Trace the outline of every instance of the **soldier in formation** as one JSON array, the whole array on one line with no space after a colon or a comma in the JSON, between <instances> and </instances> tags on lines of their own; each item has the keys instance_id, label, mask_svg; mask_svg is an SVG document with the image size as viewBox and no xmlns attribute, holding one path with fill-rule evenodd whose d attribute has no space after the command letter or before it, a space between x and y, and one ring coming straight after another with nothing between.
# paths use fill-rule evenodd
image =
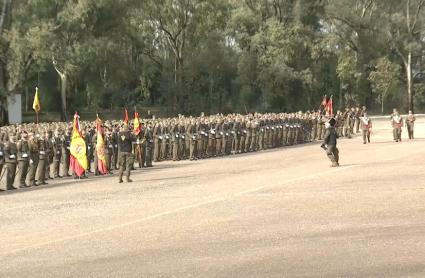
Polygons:
<instances>
[{"instance_id":1,"label":"soldier in formation","mask_svg":"<svg viewBox=\"0 0 425 278\"><path fill-rule=\"evenodd\" d=\"M159 118L141 119L141 131L135 135L132 121L126 125L123 121L106 121L102 124L104 147L103 151L107 172L101 174L98 169L96 122L80 121L82 136L86 143L87 158L89 167L83 176L112 174L114 170L119 170L118 182L131 182L130 173L132 169L148 168L153 166L153 162L189 160L193 161L203 159L248 153L301 144L324 139L328 134L329 129L325 125L329 120L321 111L282 113L261 113L218 115L194 117ZM16 189L15 185L22 188L47 184L48 180L71 176L70 161L70 148L72 132L72 123L56 123L26 124L0 127L0 168L7 191ZM350 137L356 129L358 111L351 109L336 112L333 128L337 135ZM335 158L335 151L330 148Z\"/></svg>"}]
</instances>

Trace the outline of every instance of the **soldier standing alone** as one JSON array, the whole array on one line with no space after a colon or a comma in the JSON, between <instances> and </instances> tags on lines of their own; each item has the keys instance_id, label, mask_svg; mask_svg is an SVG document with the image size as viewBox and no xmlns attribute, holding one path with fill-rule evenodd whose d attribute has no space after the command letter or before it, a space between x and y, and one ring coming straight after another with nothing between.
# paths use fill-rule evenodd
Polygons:
<instances>
[{"instance_id":1,"label":"soldier standing alone","mask_svg":"<svg viewBox=\"0 0 425 278\"><path fill-rule=\"evenodd\" d=\"M324 142L321 147L326 148L326 152L328 157L332 163L331 167L338 167L339 165L339 151L337 147L337 134L335 128L334 129L335 123L335 119L332 118L330 121L325 124L326 128L324 139Z\"/></svg>"},{"instance_id":2,"label":"soldier standing alone","mask_svg":"<svg viewBox=\"0 0 425 278\"><path fill-rule=\"evenodd\" d=\"M372 123L370 118L368 117L366 111L360 118L360 124L363 135L363 143L366 144L366 142L370 143L370 136L372 127Z\"/></svg>"},{"instance_id":3,"label":"soldier standing alone","mask_svg":"<svg viewBox=\"0 0 425 278\"><path fill-rule=\"evenodd\" d=\"M128 126L124 126L121 131L118 135L118 141L120 157L119 158L119 183L123 183L122 177L125 170L126 180L128 182L133 182L130 178L130 171L132 166L134 162L134 156L131 151L132 151L132 142L134 138L133 137L128 129Z\"/></svg>"}]
</instances>

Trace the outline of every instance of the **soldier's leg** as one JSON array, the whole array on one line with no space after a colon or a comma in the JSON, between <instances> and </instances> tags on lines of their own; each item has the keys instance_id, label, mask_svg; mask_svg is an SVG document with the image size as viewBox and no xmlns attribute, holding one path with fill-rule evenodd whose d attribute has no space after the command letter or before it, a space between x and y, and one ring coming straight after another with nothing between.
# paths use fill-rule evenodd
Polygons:
<instances>
[{"instance_id":1,"label":"soldier's leg","mask_svg":"<svg viewBox=\"0 0 425 278\"><path fill-rule=\"evenodd\" d=\"M16 169L16 164L12 163L6 163L6 188L7 190L11 190L16 189L13 185L15 179Z\"/></svg>"},{"instance_id":2,"label":"soldier's leg","mask_svg":"<svg viewBox=\"0 0 425 278\"><path fill-rule=\"evenodd\" d=\"M333 146L328 146L327 151L327 155L329 159L332 163L332 166L336 166L337 165L337 161L335 155L335 148L337 147Z\"/></svg>"},{"instance_id":3,"label":"soldier's leg","mask_svg":"<svg viewBox=\"0 0 425 278\"><path fill-rule=\"evenodd\" d=\"M109 152L106 151L105 154L105 162L108 173L112 173L111 166L111 157L109 153Z\"/></svg>"},{"instance_id":4,"label":"soldier's leg","mask_svg":"<svg viewBox=\"0 0 425 278\"><path fill-rule=\"evenodd\" d=\"M363 143L366 144L367 134L367 130L362 129L364 130L362 130L363 136Z\"/></svg>"},{"instance_id":5,"label":"soldier's leg","mask_svg":"<svg viewBox=\"0 0 425 278\"><path fill-rule=\"evenodd\" d=\"M141 167L146 167L147 165L147 158L146 145L142 145L141 148Z\"/></svg>"},{"instance_id":6,"label":"soldier's leg","mask_svg":"<svg viewBox=\"0 0 425 278\"><path fill-rule=\"evenodd\" d=\"M94 159L94 167L93 165L95 175L97 176L101 173L99 173L98 164L98 157L96 153L95 152Z\"/></svg>"},{"instance_id":7,"label":"soldier's leg","mask_svg":"<svg viewBox=\"0 0 425 278\"><path fill-rule=\"evenodd\" d=\"M333 153L335 161L336 161L338 167L339 165L339 149L335 146Z\"/></svg>"},{"instance_id":8,"label":"soldier's leg","mask_svg":"<svg viewBox=\"0 0 425 278\"><path fill-rule=\"evenodd\" d=\"M27 187L26 182L27 172L28 174L29 162L27 161L20 161L19 164L20 169L19 178L19 183L21 188Z\"/></svg>"},{"instance_id":9,"label":"soldier's leg","mask_svg":"<svg viewBox=\"0 0 425 278\"><path fill-rule=\"evenodd\" d=\"M151 146L149 145L147 145L145 151L146 157L145 155L146 159L146 167L152 167L152 159L153 151Z\"/></svg>"},{"instance_id":10,"label":"soldier's leg","mask_svg":"<svg viewBox=\"0 0 425 278\"><path fill-rule=\"evenodd\" d=\"M38 164L38 158L34 159L33 159L32 163L30 163L29 168L29 170L26 178L29 186L36 186L35 177L36 171Z\"/></svg>"},{"instance_id":11,"label":"soldier's leg","mask_svg":"<svg viewBox=\"0 0 425 278\"><path fill-rule=\"evenodd\" d=\"M47 184L45 180L46 174L45 176L46 167L46 163L45 159L40 159L39 162L37 172L38 170L38 175L37 180L39 185L42 184Z\"/></svg>"},{"instance_id":12,"label":"soldier's leg","mask_svg":"<svg viewBox=\"0 0 425 278\"><path fill-rule=\"evenodd\" d=\"M159 160L159 141L158 139L154 139L154 144L153 148L154 146L153 158L155 162L158 162Z\"/></svg>"},{"instance_id":13,"label":"soldier's leg","mask_svg":"<svg viewBox=\"0 0 425 278\"><path fill-rule=\"evenodd\" d=\"M122 179L123 175L125 169L126 171L126 156L127 158L126 154L121 153L118 162L119 160L119 180L120 184L122 181Z\"/></svg>"},{"instance_id":14,"label":"soldier's leg","mask_svg":"<svg viewBox=\"0 0 425 278\"><path fill-rule=\"evenodd\" d=\"M134 156L131 154L129 154L127 158L127 165L125 166L126 168L125 173L126 177L126 181L128 182L132 182L132 180L130 178L131 165L133 165L134 161Z\"/></svg>"},{"instance_id":15,"label":"soldier's leg","mask_svg":"<svg viewBox=\"0 0 425 278\"><path fill-rule=\"evenodd\" d=\"M178 145L175 141L172 145L172 157L173 161L177 161L178 159Z\"/></svg>"},{"instance_id":16,"label":"soldier's leg","mask_svg":"<svg viewBox=\"0 0 425 278\"><path fill-rule=\"evenodd\" d=\"M61 177L60 174L60 159L55 159L54 164L54 176L55 178L60 177Z\"/></svg>"}]
</instances>

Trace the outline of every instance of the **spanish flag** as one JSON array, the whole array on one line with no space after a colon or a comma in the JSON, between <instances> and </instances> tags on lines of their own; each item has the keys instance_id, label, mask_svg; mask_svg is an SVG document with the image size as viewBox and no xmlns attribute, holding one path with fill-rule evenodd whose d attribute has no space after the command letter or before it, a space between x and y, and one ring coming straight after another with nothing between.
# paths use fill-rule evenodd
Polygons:
<instances>
[{"instance_id":1,"label":"spanish flag","mask_svg":"<svg viewBox=\"0 0 425 278\"><path fill-rule=\"evenodd\" d=\"M127 124L128 126L129 118L127 108L125 108L124 122L126 126Z\"/></svg>"},{"instance_id":2,"label":"spanish flag","mask_svg":"<svg viewBox=\"0 0 425 278\"><path fill-rule=\"evenodd\" d=\"M70 145L70 167L73 171L78 177L82 176L88 167L88 163L86 153L86 145L84 140L81 135L80 130L79 117L76 111L74 116L73 127L72 137Z\"/></svg>"},{"instance_id":3,"label":"spanish flag","mask_svg":"<svg viewBox=\"0 0 425 278\"><path fill-rule=\"evenodd\" d=\"M140 123L139 116L138 112L135 111L134 116L134 132L137 136L141 131L141 128Z\"/></svg>"},{"instance_id":4,"label":"spanish flag","mask_svg":"<svg viewBox=\"0 0 425 278\"><path fill-rule=\"evenodd\" d=\"M37 114L41 109L38 93L38 87L36 87L36 88L33 104L33 109Z\"/></svg>"},{"instance_id":5,"label":"spanish flag","mask_svg":"<svg viewBox=\"0 0 425 278\"><path fill-rule=\"evenodd\" d=\"M102 123L98 116L97 118L96 123L96 131L97 137L96 146L96 150L98 165L98 169L101 174L105 174L109 172L106 166L105 149L105 144L103 136Z\"/></svg>"}]
</instances>

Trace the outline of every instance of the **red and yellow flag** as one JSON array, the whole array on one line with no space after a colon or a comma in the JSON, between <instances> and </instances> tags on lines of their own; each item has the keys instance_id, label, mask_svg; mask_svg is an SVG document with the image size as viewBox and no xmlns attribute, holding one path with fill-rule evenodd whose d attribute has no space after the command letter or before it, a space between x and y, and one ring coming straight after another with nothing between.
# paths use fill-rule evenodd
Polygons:
<instances>
[{"instance_id":1,"label":"red and yellow flag","mask_svg":"<svg viewBox=\"0 0 425 278\"><path fill-rule=\"evenodd\" d=\"M125 107L124 121L125 124L128 125L129 119L128 112L126 108Z\"/></svg>"},{"instance_id":2,"label":"red and yellow flag","mask_svg":"<svg viewBox=\"0 0 425 278\"><path fill-rule=\"evenodd\" d=\"M70 167L77 176L82 176L88 167L88 163L86 153L86 144L84 140L81 135L80 130L79 117L76 111L74 116L73 127L72 137L70 145Z\"/></svg>"},{"instance_id":3,"label":"red and yellow flag","mask_svg":"<svg viewBox=\"0 0 425 278\"><path fill-rule=\"evenodd\" d=\"M96 131L97 137L96 146L96 150L98 165L98 169L101 174L105 174L109 172L106 166L105 151L105 144L104 140L103 135L102 123L99 117L97 117L96 124Z\"/></svg>"},{"instance_id":4,"label":"red and yellow flag","mask_svg":"<svg viewBox=\"0 0 425 278\"><path fill-rule=\"evenodd\" d=\"M138 112L135 111L134 116L134 132L137 136L141 131L141 127L140 123L139 116Z\"/></svg>"},{"instance_id":5,"label":"red and yellow flag","mask_svg":"<svg viewBox=\"0 0 425 278\"><path fill-rule=\"evenodd\" d=\"M327 114L329 117L333 117L333 102L332 97L333 97L332 95L326 105L326 108Z\"/></svg>"}]
</instances>

